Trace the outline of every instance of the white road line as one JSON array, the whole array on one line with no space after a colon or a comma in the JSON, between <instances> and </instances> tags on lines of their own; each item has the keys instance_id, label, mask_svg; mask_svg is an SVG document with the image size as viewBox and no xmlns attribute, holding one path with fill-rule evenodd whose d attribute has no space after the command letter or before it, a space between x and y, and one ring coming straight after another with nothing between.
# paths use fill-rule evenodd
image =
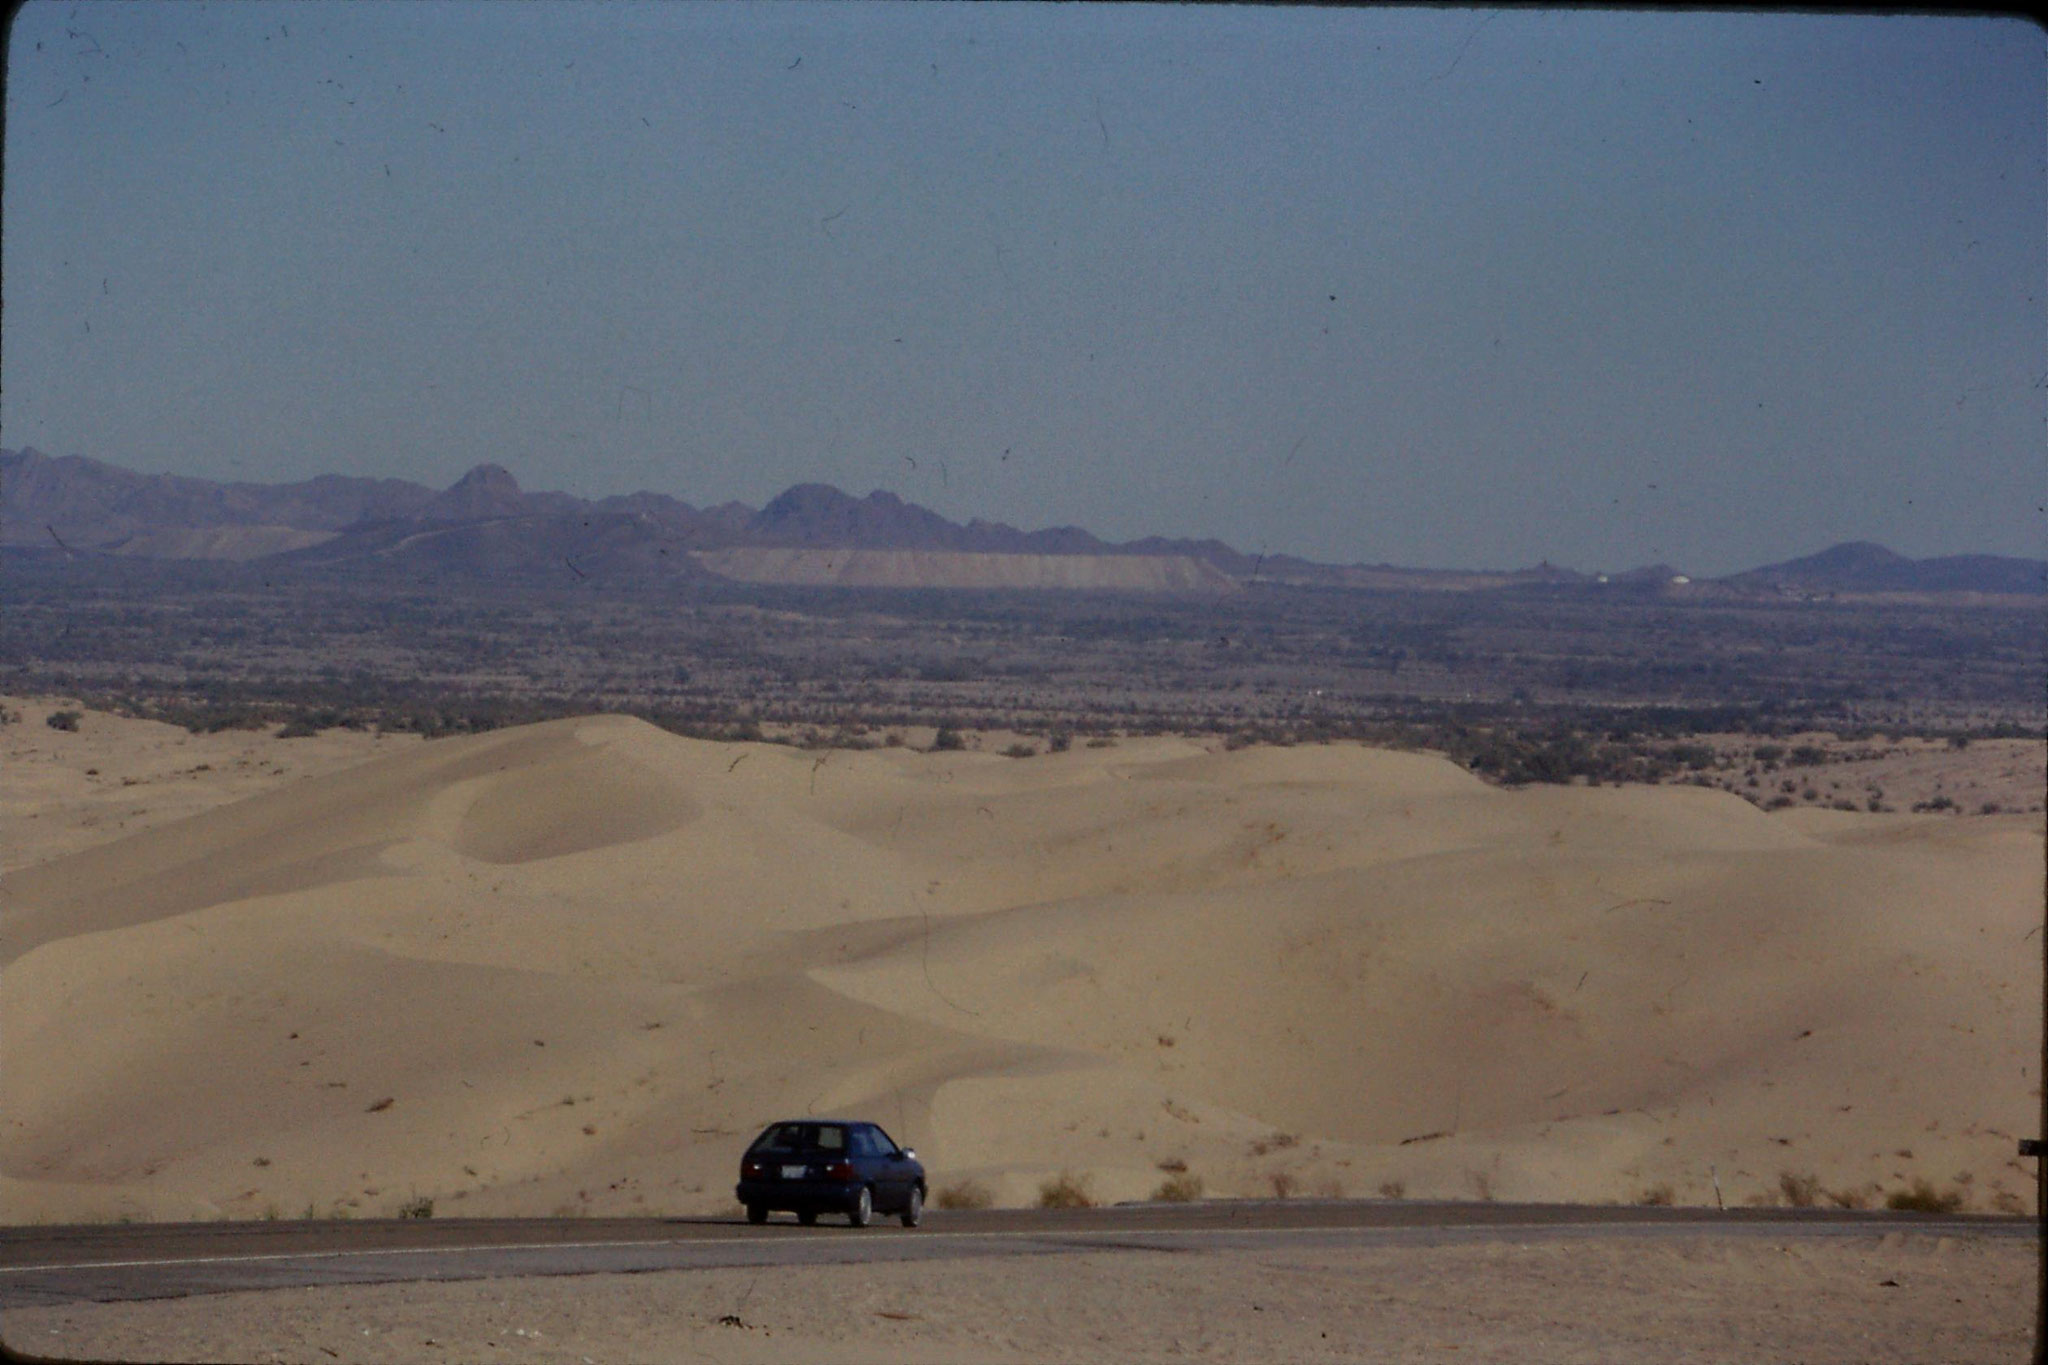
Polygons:
<instances>
[{"instance_id":1,"label":"white road line","mask_svg":"<svg viewBox=\"0 0 2048 1365\"><path fill-rule=\"evenodd\" d=\"M1987 1227L1949 1221L1898 1226L1852 1222L1705 1224L1670 1222L1576 1221L1572 1222L1415 1224L1271 1228L1082 1229L1064 1230L918 1231L905 1239L869 1239L865 1245L918 1244L946 1240L1034 1240L1055 1242L1088 1239L1247 1237L1317 1235L1334 1237L1396 1233L1459 1233L1508 1237L1518 1233L1586 1232L1629 1233L1660 1229L1687 1230L1703 1235L1789 1232L1879 1236L1893 1232L1948 1236L2033 1234L2033 1228ZM393 1248L372 1248L66 1263L0 1267L0 1275L93 1270L444 1254L448 1255L667 1247L792 1246L856 1247L864 1244L849 1237L827 1242L819 1238L739 1237L577 1242L545 1242Z\"/></svg>"}]
</instances>

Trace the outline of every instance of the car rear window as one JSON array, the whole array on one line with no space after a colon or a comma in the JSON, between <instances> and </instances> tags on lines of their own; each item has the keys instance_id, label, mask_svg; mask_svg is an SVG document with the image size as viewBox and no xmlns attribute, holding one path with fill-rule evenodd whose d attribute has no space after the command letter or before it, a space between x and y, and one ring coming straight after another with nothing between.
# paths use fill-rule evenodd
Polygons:
<instances>
[{"instance_id":1,"label":"car rear window","mask_svg":"<svg viewBox=\"0 0 2048 1365\"><path fill-rule=\"evenodd\" d=\"M761 1135L749 1150L755 1152L811 1152L844 1153L848 1146L846 1129L839 1125L808 1123L787 1123L773 1126Z\"/></svg>"}]
</instances>

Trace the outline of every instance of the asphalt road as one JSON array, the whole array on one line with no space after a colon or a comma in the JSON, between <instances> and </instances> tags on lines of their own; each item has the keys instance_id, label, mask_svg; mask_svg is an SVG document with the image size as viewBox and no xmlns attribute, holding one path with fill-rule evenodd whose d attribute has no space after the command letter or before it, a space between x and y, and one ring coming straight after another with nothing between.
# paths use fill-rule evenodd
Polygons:
<instances>
[{"instance_id":1,"label":"asphalt road","mask_svg":"<svg viewBox=\"0 0 2048 1365\"><path fill-rule=\"evenodd\" d=\"M1476 1240L1528 1241L1591 1236L1868 1236L1890 1231L1983 1237L2035 1237L2037 1221L2021 1217L1955 1217L1829 1210L1663 1208L1485 1203L1289 1200L1130 1205L1088 1210L930 1211L923 1228L906 1231L892 1221L859 1231L829 1219L810 1229L781 1218L758 1228L738 1219L421 1220L0 1227L0 1309L81 1301L117 1301L284 1287L940 1258L1039 1255L1122 1249L1169 1253L1233 1247L1429 1245Z\"/></svg>"}]
</instances>

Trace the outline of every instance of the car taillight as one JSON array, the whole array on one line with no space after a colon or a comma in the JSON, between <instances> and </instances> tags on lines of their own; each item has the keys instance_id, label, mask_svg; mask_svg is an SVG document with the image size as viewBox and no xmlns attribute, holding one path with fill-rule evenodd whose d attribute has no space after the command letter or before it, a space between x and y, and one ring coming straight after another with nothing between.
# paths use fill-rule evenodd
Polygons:
<instances>
[{"instance_id":1,"label":"car taillight","mask_svg":"<svg viewBox=\"0 0 2048 1365\"><path fill-rule=\"evenodd\" d=\"M845 1161L840 1161L831 1164L825 1168L825 1174L828 1179L843 1181L853 1181L856 1177L852 1163Z\"/></svg>"},{"instance_id":2,"label":"car taillight","mask_svg":"<svg viewBox=\"0 0 2048 1365\"><path fill-rule=\"evenodd\" d=\"M747 1160L743 1162L742 1171L743 1177L761 1177L765 1172L764 1164L756 1160Z\"/></svg>"}]
</instances>

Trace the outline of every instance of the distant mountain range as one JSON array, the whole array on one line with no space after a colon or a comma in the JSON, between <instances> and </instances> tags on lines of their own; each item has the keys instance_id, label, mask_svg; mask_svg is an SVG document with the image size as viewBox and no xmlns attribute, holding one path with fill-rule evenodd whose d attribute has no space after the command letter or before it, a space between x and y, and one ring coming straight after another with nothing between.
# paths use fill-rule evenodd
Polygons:
<instances>
[{"instance_id":1,"label":"distant mountain range","mask_svg":"<svg viewBox=\"0 0 2048 1365\"><path fill-rule=\"evenodd\" d=\"M1260 582L1459 591L1522 585L1781 596L1954 593L2037 594L2048 592L2048 562L1984 554L1913 560L1873 544L1855 543L1719 579L1695 581L1664 565L1613 575L1584 575L1546 565L1514 572L1462 572L1316 563L1290 556L1248 556L1219 541L1160 538L1110 544L1075 526L1029 531L977 518L962 525L881 490L858 499L826 484L798 484L757 510L736 502L703 508L651 491L587 501L561 492L528 492L500 465L479 465L443 491L402 480L325 475L298 483L266 484L143 474L80 456L51 457L29 448L0 452L0 547L61 553L389 568L425 575L628 577L921 587L1078 587L1228 590Z\"/></svg>"}]
</instances>

